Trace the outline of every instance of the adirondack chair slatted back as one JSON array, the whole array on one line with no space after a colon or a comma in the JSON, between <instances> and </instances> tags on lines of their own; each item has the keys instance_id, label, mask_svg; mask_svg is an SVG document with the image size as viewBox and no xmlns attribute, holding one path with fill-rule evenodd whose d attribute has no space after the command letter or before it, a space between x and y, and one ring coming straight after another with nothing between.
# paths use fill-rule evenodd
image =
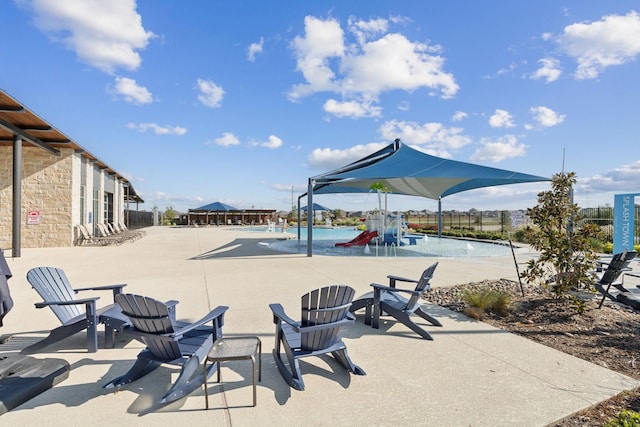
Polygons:
<instances>
[{"instance_id":1,"label":"adirondack chair slatted back","mask_svg":"<svg viewBox=\"0 0 640 427\"><path fill-rule=\"evenodd\" d=\"M338 338L339 326L331 327L310 331L305 331L304 327L329 324L342 320L346 317L355 293L354 289L348 286L340 285L334 285L315 290L307 294L302 297L301 336L301 348L304 350L315 350L324 349L334 344Z\"/></svg>"},{"instance_id":2,"label":"adirondack chair slatted back","mask_svg":"<svg viewBox=\"0 0 640 427\"><path fill-rule=\"evenodd\" d=\"M622 270L626 268L631 262L633 260L637 257L637 252L635 251L629 251L628 253L627 251L627 255L625 258L625 262L623 266Z\"/></svg>"},{"instance_id":3,"label":"adirondack chair slatted back","mask_svg":"<svg viewBox=\"0 0 640 427\"><path fill-rule=\"evenodd\" d=\"M623 256L626 256L626 251L614 255L607 266L600 280L600 284L606 285L613 282L617 276L617 272L620 268L623 258Z\"/></svg>"},{"instance_id":4,"label":"adirondack chair slatted back","mask_svg":"<svg viewBox=\"0 0 640 427\"><path fill-rule=\"evenodd\" d=\"M407 304L407 310L412 312L414 310L420 305L422 295L430 289L430 281L433 276L438 263L438 261L427 268L422 274L415 288L415 291L419 292L419 295L413 295L408 299Z\"/></svg>"},{"instance_id":5,"label":"adirondack chair slatted back","mask_svg":"<svg viewBox=\"0 0 640 427\"><path fill-rule=\"evenodd\" d=\"M627 252L626 250L622 252L614 255L611 260L602 276L600 280L600 284L604 286L612 283L617 280L622 273L624 269L628 267L629 263L637 256L637 252L631 251Z\"/></svg>"},{"instance_id":6,"label":"adirondack chair slatted back","mask_svg":"<svg viewBox=\"0 0 640 427\"><path fill-rule=\"evenodd\" d=\"M174 332L174 328L172 317L166 304L155 299L143 296L131 294L120 294L115 297L116 302L120 305L124 314L130 319L133 326L137 329L143 332L160 335ZM143 337L143 342L147 345L147 349L158 358L170 360L180 358L182 354L177 340L153 339L154 338Z\"/></svg>"},{"instance_id":7,"label":"adirondack chair slatted back","mask_svg":"<svg viewBox=\"0 0 640 427\"><path fill-rule=\"evenodd\" d=\"M59 301L72 301L76 299L76 294L71 285L63 270L52 267L37 267L29 270L27 274L27 280L36 291L42 298L44 302ZM75 304L71 305L51 305L50 307L63 325L72 319L85 314L85 307L81 304Z\"/></svg>"}]
</instances>

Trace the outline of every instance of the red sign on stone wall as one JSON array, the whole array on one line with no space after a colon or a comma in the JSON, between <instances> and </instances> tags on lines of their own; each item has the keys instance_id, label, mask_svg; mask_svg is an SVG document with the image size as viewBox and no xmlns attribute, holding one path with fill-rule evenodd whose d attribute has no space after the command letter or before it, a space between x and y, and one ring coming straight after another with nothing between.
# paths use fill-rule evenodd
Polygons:
<instances>
[{"instance_id":1,"label":"red sign on stone wall","mask_svg":"<svg viewBox=\"0 0 640 427\"><path fill-rule=\"evenodd\" d=\"M27 220L27 225L35 225L40 224L40 211L30 210L28 211Z\"/></svg>"}]
</instances>

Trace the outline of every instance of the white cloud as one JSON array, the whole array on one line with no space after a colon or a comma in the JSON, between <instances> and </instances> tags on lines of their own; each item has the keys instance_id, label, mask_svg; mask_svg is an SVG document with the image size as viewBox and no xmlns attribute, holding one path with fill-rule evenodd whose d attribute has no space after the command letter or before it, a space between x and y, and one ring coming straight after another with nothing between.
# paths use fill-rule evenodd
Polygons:
<instances>
[{"instance_id":1,"label":"white cloud","mask_svg":"<svg viewBox=\"0 0 640 427\"><path fill-rule=\"evenodd\" d=\"M234 134L229 132L225 132L219 137L215 139L212 143L216 145L227 147L228 146L233 146L238 145L240 144L240 140Z\"/></svg>"},{"instance_id":2,"label":"white cloud","mask_svg":"<svg viewBox=\"0 0 640 427\"><path fill-rule=\"evenodd\" d=\"M385 19L374 19L367 21L359 20L351 16L348 21L348 26L349 30L356 38L359 44L362 44L380 34L382 34L388 31L388 21Z\"/></svg>"},{"instance_id":3,"label":"white cloud","mask_svg":"<svg viewBox=\"0 0 640 427\"><path fill-rule=\"evenodd\" d=\"M379 117L381 114L381 108L377 106L373 106L371 102L364 101L360 102L355 100L342 102L332 99L328 99L323 106L323 110L338 117L352 117L356 118L361 117Z\"/></svg>"},{"instance_id":4,"label":"white cloud","mask_svg":"<svg viewBox=\"0 0 640 427\"><path fill-rule=\"evenodd\" d=\"M314 149L307 159L310 166L315 169L326 170L332 170L346 165L360 159L381 149L389 144L384 143L372 143L365 145L358 145L344 150L325 148Z\"/></svg>"},{"instance_id":5,"label":"white cloud","mask_svg":"<svg viewBox=\"0 0 640 427\"><path fill-rule=\"evenodd\" d=\"M147 104L153 102L153 95L145 87L139 86L135 80L123 77L116 77L113 92L119 95L123 96L124 100L127 102L139 105Z\"/></svg>"},{"instance_id":6,"label":"white cloud","mask_svg":"<svg viewBox=\"0 0 640 427\"><path fill-rule=\"evenodd\" d=\"M509 112L501 109L496 109L495 113L489 118L489 125L494 128L507 128L514 127L513 118Z\"/></svg>"},{"instance_id":7,"label":"white cloud","mask_svg":"<svg viewBox=\"0 0 640 427\"><path fill-rule=\"evenodd\" d=\"M341 68L346 74L341 83L342 88L350 92L378 95L380 92L401 89L409 92L424 87L440 92L442 98L451 98L456 94L459 88L455 82L453 76L442 71L444 60L441 56L433 55L441 48L420 43L413 43L400 34L388 34L379 39L360 46L361 50L357 53L344 57L341 62Z\"/></svg>"},{"instance_id":8,"label":"white cloud","mask_svg":"<svg viewBox=\"0 0 640 427\"><path fill-rule=\"evenodd\" d=\"M510 73L514 71L517 67L518 66L514 63L511 63L506 67L499 69L496 73L496 75L501 75Z\"/></svg>"},{"instance_id":9,"label":"white cloud","mask_svg":"<svg viewBox=\"0 0 640 427\"><path fill-rule=\"evenodd\" d=\"M468 116L469 115L465 112L461 111L456 111L453 116L452 119L454 122L462 121L462 120L467 118Z\"/></svg>"},{"instance_id":10,"label":"white cloud","mask_svg":"<svg viewBox=\"0 0 640 427\"><path fill-rule=\"evenodd\" d=\"M321 20L308 15L305 19L305 37L296 36L292 44L297 60L297 70L302 72L307 84L299 84L294 86L289 94L290 99L295 100L319 91L338 91L339 86L333 82L335 76L329 65L329 59L343 56L345 48L343 38L343 31L336 19Z\"/></svg>"},{"instance_id":11,"label":"white cloud","mask_svg":"<svg viewBox=\"0 0 640 427\"><path fill-rule=\"evenodd\" d=\"M34 0L26 3L35 13L35 25L54 41L64 44L67 48L75 52L80 60L105 72L111 74L120 67L133 71L138 69L141 63L139 51L145 48L154 34L144 29L141 17L136 10L136 2L132 0L109 1L97 0Z\"/></svg>"},{"instance_id":12,"label":"white cloud","mask_svg":"<svg viewBox=\"0 0 640 427\"><path fill-rule=\"evenodd\" d=\"M423 151L427 151L431 154L446 157L450 157L450 150L455 150L471 143L472 139L463 134L463 129L455 127L448 128L439 123L429 123L419 124L414 122L393 120L383 123L380 127L379 132L384 140L392 141L398 138L405 143L419 146Z\"/></svg>"},{"instance_id":13,"label":"white cloud","mask_svg":"<svg viewBox=\"0 0 640 427\"><path fill-rule=\"evenodd\" d=\"M524 209L536 205L537 195L542 191L548 190L548 183L526 183L522 184L487 187L457 193L446 198L446 203L447 209L454 209L467 210L471 208L504 210L519 209Z\"/></svg>"},{"instance_id":14,"label":"white cloud","mask_svg":"<svg viewBox=\"0 0 640 427\"><path fill-rule=\"evenodd\" d=\"M187 131L187 129L179 126L162 126L155 123L128 123L127 126L129 129L133 129L139 131L137 132L143 133L149 130L153 131L156 135L184 135Z\"/></svg>"},{"instance_id":15,"label":"white cloud","mask_svg":"<svg viewBox=\"0 0 640 427\"><path fill-rule=\"evenodd\" d=\"M305 82L293 86L288 94L290 100L295 101L314 93L327 92L341 95L343 100L335 101L330 105L337 107L341 105L350 106L377 103L380 94L387 91L400 90L411 92L421 88L430 89L430 95L439 95L443 98L452 98L459 89L452 74L443 71L444 59L438 55L441 47L411 41L401 34L395 33L387 33L388 21L381 19L361 21L350 18L348 28L356 39L352 42L348 42L340 23L334 19L323 20L308 15L305 19L305 36L296 36L291 46L296 56L298 70L302 72ZM345 115L343 109L337 108L329 112ZM345 114L351 117L361 117L356 114Z\"/></svg>"},{"instance_id":16,"label":"white cloud","mask_svg":"<svg viewBox=\"0 0 640 427\"><path fill-rule=\"evenodd\" d=\"M259 42L257 43L251 43L248 49L247 55L247 59L251 62L255 62L255 56L263 52L264 39L265 38L261 37Z\"/></svg>"},{"instance_id":17,"label":"white cloud","mask_svg":"<svg viewBox=\"0 0 640 427\"><path fill-rule=\"evenodd\" d=\"M197 87L199 92L198 96L198 100L205 106L213 108L217 108L221 106L222 99L225 92L221 87L217 85L212 81L197 79Z\"/></svg>"},{"instance_id":18,"label":"white cloud","mask_svg":"<svg viewBox=\"0 0 640 427\"><path fill-rule=\"evenodd\" d=\"M611 15L602 17L600 21L583 23L576 23L565 27L563 33L556 38L561 50L567 55L575 59L578 65L575 74L576 79L587 79L596 78L606 67L623 64L635 60L640 52L640 15L634 10L625 15Z\"/></svg>"},{"instance_id":19,"label":"white cloud","mask_svg":"<svg viewBox=\"0 0 640 427\"><path fill-rule=\"evenodd\" d=\"M260 143L260 146L271 149L276 149L282 146L283 142L280 138L274 135L270 135L267 142Z\"/></svg>"},{"instance_id":20,"label":"white cloud","mask_svg":"<svg viewBox=\"0 0 640 427\"><path fill-rule=\"evenodd\" d=\"M532 79L544 79L546 83L549 83L555 81L559 78L562 73L558 60L554 58L543 58L538 61L542 66L534 73L531 76Z\"/></svg>"},{"instance_id":21,"label":"white cloud","mask_svg":"<svg viewBox=\"0 0 640 427\"><path fill-rule=\"evenodd\" d=\"M640 160L608 171L590 178L579 179L579 183L589 191L599 192L636 193L638 189L638 182L640 182Z\"/></svg>"},{"instance_id":22,"label":"white cloud","mask_svg":"<svg viewBox=\"0 0 640 427\"><path fill-rule=\"evenodd\" d=\"M484 139L480 141L481 147L469 158L473 161L489 161L495 163L510 158L517 157L521 157L525 155L527 146L518 142L517 138L513 135L504 135L506 136L494 140L488 139Z\"/></svg>"},{"instance_id":23,"label":"white cloud","mask_svg":"<svg viewBox=\"0 0 640 427\"><path fill-rule=\"evenodd\" d=\"M162 192L155 192L149 193L142 191L137 191L140 196L144 199L146 205L156 207L163 212L166 208L171 207L178 212L185 213L189 209L201 206L206 202L206 198L199 196L186 196L182 194L173 194Z\"/></svg>"},{"instance_id":24,"label":"white cloud","mask_svg":"<svg viewBox=\"0 0 640 427\"><path fill-rule=\"evenodd\" d=\"M552 33L546 32L541 35L542 40L547 40L545 41L553 40L554 37Z\"/></svg>"},{"instance_id":25,"label":"white cloud","mask_svg":"<svg viewBox=\"0 0 640 427\"><path fill-rule=\"evenodd\" d=\"M529 110L533 117L533 119L539 127L550 127L555 126L563 122L566 116L565 115L561 115L549 108L544 106L540 106L536 107L533 107Z\"/></svg>"}]
</instances>

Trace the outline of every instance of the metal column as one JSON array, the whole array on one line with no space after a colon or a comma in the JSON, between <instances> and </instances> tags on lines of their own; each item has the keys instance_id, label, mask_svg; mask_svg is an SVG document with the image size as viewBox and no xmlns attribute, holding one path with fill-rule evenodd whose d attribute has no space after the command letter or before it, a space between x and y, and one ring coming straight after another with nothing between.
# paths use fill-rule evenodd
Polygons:
<instances>
[{"instance_id":1,"label":"metal column","mask_svg":"<svg viewBox=\"0 0 640 427\"><path fill-rule=\"evenodd\" d=\"M13 198L12 205L13 209L12 216L12 257L20 257L21 253L21 217L22 171L22 138L18 135L14 135L13 142Z\"/></svg>"},{"instance_id":2,"label":"metal column","mask_svg":"<svg viewBox=\"0 0 640 427\"><path fill-rule=\"evenodd\" d=\"M442 210L441 199L439 196L438 201L438 236L439 238L442 237Z\"/></svg>"},{"instance_id":3,"label":"metal column","mask_svg":"<svg viewBox=\"0 0 640 427\"><path fill-rule=\"evenodd\" d=\"M310 212L312 212L313 200L313 191L314 183L312 179L308 179L307 202L307 248L307 256L312 258L312 248L313 236L312 238L313 220L311 215L310 217Z\"/></svg>"}]
</instances>

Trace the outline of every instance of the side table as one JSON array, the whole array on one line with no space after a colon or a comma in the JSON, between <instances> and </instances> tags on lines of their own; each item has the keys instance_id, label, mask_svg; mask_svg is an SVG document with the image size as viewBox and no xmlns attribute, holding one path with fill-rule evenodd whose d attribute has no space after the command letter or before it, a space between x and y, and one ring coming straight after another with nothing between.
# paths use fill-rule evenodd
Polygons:
<instances>
[{"instance_id":1,"label":"side table","mask_svg":"<svg viewBox=\"0 0 640 427\"><path fill-rule=\"evenodd\" d=\"M221 362L225 361L242 360L252 360L253 396L253 406L256 406L257 399L256 384L256 355L258 359L258 381L261 381L261 340L257 337L230 337L228 338L222 338L216 341L210 351L203 364L203 369L206 409L209 409L207 381L207 362L218 363L217 370L217 381L221 382Z\"/></svg>"}]
</instances>

